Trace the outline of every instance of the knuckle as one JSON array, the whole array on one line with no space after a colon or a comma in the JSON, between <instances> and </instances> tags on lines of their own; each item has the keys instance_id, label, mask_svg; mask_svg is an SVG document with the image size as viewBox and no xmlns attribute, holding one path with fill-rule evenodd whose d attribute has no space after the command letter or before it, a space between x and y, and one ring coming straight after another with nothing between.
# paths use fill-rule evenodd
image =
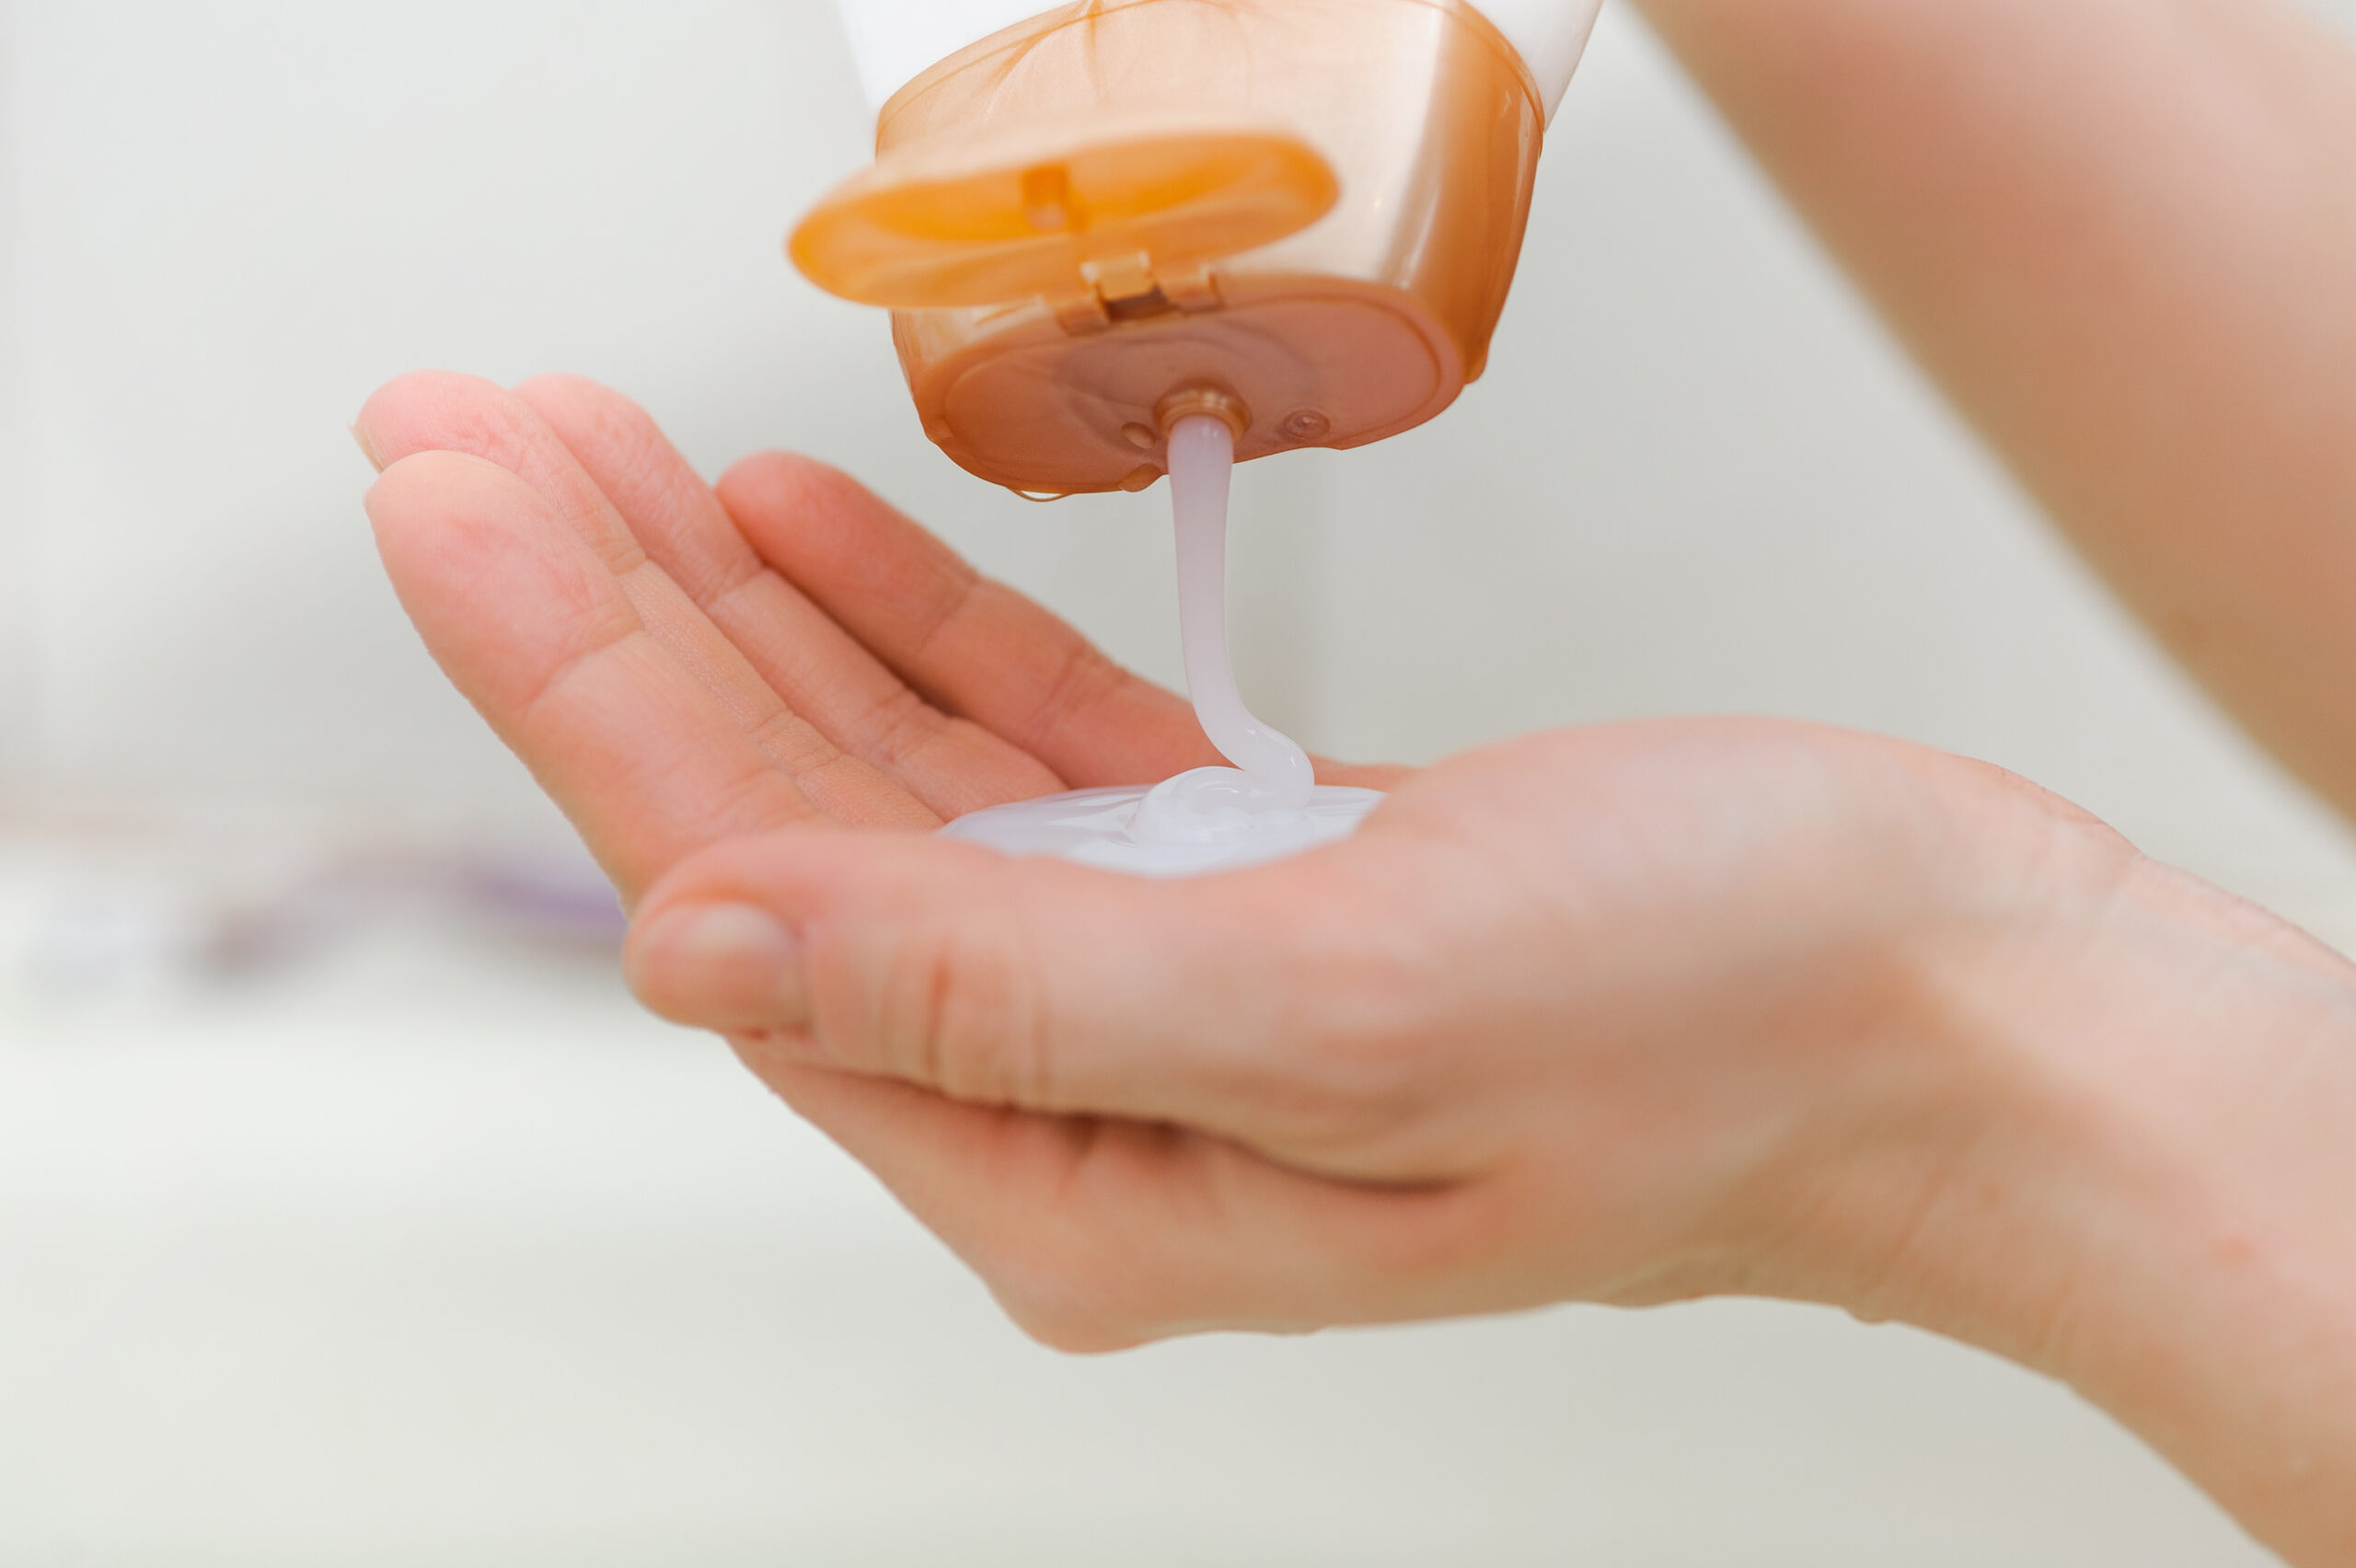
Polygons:
<instances>
[{"instance_id":1,"label":"knuckle","mask_svg":"<svg viewBox=\"0 0 2356 1568\"><path fill-rule=\"evenodd\" d=\"M951 1098L991 1103L1041 1104L1047 1090L1040 987L1028 948L1011 928L933 926L889 940L876 969L872 1031L888 1070L932 1087Z\"/></svg>"}]
</instances>

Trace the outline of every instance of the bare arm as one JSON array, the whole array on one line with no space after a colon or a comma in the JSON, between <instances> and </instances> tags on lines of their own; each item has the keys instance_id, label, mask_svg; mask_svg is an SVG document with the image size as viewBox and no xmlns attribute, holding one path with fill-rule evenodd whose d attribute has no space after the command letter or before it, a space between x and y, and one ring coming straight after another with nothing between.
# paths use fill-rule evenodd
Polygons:
<instances>
[{"instance_id":1,"label":"bare arm","mask_svg":"<svg viewBox=\"0 0 2356 1568\"><path fill-rule=\"evenodd\" d=\"M2075 543L2182 663L2268 746L2345 813L2356 811L2356 49L2325 24L2280 0L1639 0L1646 15L1911 350Z\"/></svg>"}]
</instances>

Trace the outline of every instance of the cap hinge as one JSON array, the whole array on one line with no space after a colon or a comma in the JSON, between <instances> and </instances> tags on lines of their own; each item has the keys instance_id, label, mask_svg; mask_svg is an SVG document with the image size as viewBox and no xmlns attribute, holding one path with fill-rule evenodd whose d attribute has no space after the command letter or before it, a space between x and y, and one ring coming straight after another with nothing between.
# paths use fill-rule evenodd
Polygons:
<instances>
[{"instance_id":1,"label":"cap hinge","mask_svg":"<svg viewBox=\"0 0 2356 1568\"><path fill-rule=\"evenodd\" d=\"M1219 309L1223 305L1212 266L1205 262L1161 275L1146 252L1138 251L1083 260L1078 269L1084 293L1056 306L1057 320L1066 332L1077 336L1101 332L1120 324L1179 314L1200 314Z\"/></svg>"}]
</instances>

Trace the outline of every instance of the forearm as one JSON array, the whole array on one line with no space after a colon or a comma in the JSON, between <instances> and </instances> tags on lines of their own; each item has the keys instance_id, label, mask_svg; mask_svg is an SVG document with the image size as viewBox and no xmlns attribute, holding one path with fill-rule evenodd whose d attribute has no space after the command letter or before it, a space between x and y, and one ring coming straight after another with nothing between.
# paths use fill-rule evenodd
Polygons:
<instances>
[{"instance_id":1,"label":"forearm","mask_svg":"<svg viewBox=\"0 0 2356 1568\"><path fill-rule=\"evenodd\" d=\"M2356 710L2345 690L2356 656L2356 48L2281 0L1639 0L1653 23L1902 339L2088 558L2174 652L2274 751L2344 809L2356 813Z\"/></svg>"},{"instance_id":2,"label":"forearm","mask_svg":"<svg viewBox=\"0 0 2356 1568\"><path fill-rule=\"evenodd\" d=\"M1862 1263L1855 1305L1968 1340L2060 1378L2131 1426L2294 1564L2356 1562L2356 969L2276 921L2148 862L2099 903L2046 913L1962 967L1940 1010L1968 1069L1943 1101L1951 1110L1934 1177L1855 1196L1848 1239Z\"/></svg>"}]
</instances>

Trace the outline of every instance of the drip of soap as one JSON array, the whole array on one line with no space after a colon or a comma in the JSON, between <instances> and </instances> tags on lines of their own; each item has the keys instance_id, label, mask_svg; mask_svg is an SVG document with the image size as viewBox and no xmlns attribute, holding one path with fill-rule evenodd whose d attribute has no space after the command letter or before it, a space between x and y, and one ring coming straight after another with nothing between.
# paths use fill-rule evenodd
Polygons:
<instances>
[{"instance_id":1,"label":"drip of soap","mask_svg":"<svg viewBox=\"0 0 2356 1568\"><path fill-rule=\"evenodd\" d=\"M1312 766L1301 746L1250 713L1236 686L1227 639L1225 605L1225 548L1234 436L1227 422L1206 414L1179 419L1169 436L1169 464L1175 523L1182 640L1187 686L1205 733L1233 767L1195 768L1152 787L1085 790L991 808L961 817L941 830L943 836L984 844L1011 855L1051 855L1105 868L1154 876L1187 875L1277 859L1347 836L1383 797L1376 790L1315 785Z\"/></svg>"}]
</instances>

